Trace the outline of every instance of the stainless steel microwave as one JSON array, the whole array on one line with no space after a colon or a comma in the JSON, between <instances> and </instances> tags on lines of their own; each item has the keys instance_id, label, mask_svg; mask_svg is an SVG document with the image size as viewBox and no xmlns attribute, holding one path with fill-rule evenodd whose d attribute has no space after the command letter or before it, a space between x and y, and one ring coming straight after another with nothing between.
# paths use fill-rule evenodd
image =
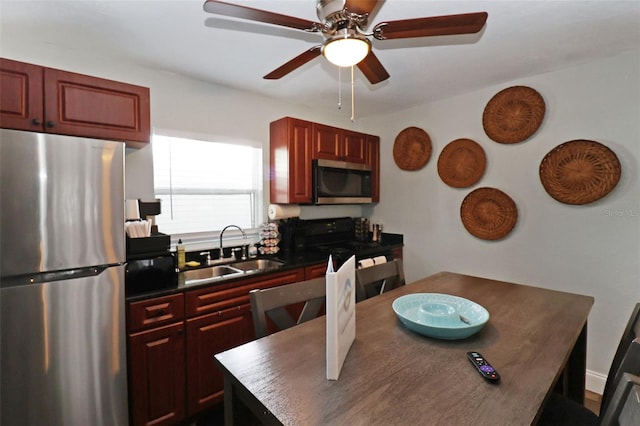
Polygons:
<instances>
[{"instance_id":1,"label":"stainless steel microwave","mask_svg":"<svg viewBox=\"0 0 640 426\"><path fill-rule=\"evenodd\" d=\"M318 159L313 161L313 200L315 204L363 204L372 202L372 169L366 164L330 160Z\"/></svg>"}]
</instances>

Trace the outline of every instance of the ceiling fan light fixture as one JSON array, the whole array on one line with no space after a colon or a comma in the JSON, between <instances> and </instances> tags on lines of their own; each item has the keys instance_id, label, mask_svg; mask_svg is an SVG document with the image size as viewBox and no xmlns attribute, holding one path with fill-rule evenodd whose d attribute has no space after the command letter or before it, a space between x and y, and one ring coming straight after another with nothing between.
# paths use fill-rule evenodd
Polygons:
<instances>
[{"instance_id":1,"label":"ceiling fan light fixture","mask_svg":"<svg viewBox=\"0 0 640 426\"><path fill-rule=\"evenodd\" d=\"M322 53L327 60L337 66L342 67L350 67L355 65L362 61L369 53L371 45L368 39L355 35L348 34L345 36L337 36L328 40L323 46Z\"/></svg>"}]
</instances>

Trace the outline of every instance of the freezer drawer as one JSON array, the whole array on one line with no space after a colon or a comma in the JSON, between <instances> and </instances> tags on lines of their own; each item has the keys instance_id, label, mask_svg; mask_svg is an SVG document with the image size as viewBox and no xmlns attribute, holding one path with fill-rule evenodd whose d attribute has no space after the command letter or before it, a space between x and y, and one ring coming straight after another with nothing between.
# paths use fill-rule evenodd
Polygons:
<instances>
[{"instance_id":1,"label":"freezer drawer","mask_svg":"<svg viewBox=\"0 0 640 426\"><path fill-rule=\"evenodd\" d=\"M0 290L1 324L0 380L2 384L0 425L126 425L128 420L124 298L124 265L104 269L97 276L7 287L5 282Z\"/></svg>"}]
</instances>

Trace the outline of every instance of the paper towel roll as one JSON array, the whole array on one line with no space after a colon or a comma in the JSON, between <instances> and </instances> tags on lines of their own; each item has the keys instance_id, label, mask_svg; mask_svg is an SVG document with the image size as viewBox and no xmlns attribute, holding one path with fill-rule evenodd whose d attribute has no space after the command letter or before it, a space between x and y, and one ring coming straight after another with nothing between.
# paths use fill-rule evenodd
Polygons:
<instances>
[{"instance_id":1,"label":"paper towel roll","mask_svg":"<svg viewBox=\"0 0 640 426\"><path fill-rule=\"evenodd\" d=\"M140 219L139 203L137 199L127 199L125 202L125 220L136 220Z\"/></svg>"},{"instance_id":2,"label":"paper towel roll","mask_svg":"<svg viewBox=\"0 0 640 426\"><path fill-rule=\"evenodd\" d=\"M268 216L270 220L284 219L294 217L298 217L300 214L300 205L288 205L270 204L268 208Z\"/></svg>"},{"instance_id":3,"label":"paper towel roll","mask_svg":"<svg viewBox=\"0 0 640 426\"><path fill-rule=\"evenodd\" d=\"M385 256L376 256L378 257L374 257L373 260L374 264L377 265L382 264L387 262L387 260Z\"/></svg>"},{"instance_id":4,"label":"paper towel roll","mask_svg":"<svg viewBox=\"0 0 640 426\"><path fill-rule=\"evenodd\" d=\"M374 260L371 258L367 258L360 260L358 263L358 268L361 269L373 266L374 264Z\"/></svg>"}]
</instances>

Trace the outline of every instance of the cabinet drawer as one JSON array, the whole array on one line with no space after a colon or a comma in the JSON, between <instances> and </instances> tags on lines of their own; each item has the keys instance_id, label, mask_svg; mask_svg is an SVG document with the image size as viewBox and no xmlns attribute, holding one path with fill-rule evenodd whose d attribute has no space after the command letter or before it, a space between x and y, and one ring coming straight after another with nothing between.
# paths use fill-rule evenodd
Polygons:
<instances>
[{"instance_id":1,"label":"cabinet drawer","mask_svg":"<svg viewBox=\"0 0 640 426\"><path fill-rule=\"evenodd\" d=\"M326 275L327 263L323 263L309 266L305 267L305 280L323 277ZM336 266L334 261L334 268Z\"/></svg>"},{"instance_id":2,"label":"cabinet drawer","mask_svg":"<svg viewBox=\"0 0 640 426\"><path fill-rule=\"evenodd\" d=\"M215 286L200 290L196 290L186 293L185 308L187 317L191 317L217 311L221 311L236 306L249 303L249 291L259 288L267 288L296 282L304 280L304 269L300 268L293 270L264 276L260 276L250 279Z\"/></svg>"},{"instance_id":3,"label":"cabinet drawer","mask_svg":"<svg viewBox=\"0 0 640 426\"><path fill-rule=\"evenodd\" d=\"M132 332L153 327L157 327L184 319L184 298L182 293L131 303L129 305L129 323L128 330Z\"/></svg>"}]
</instances>

